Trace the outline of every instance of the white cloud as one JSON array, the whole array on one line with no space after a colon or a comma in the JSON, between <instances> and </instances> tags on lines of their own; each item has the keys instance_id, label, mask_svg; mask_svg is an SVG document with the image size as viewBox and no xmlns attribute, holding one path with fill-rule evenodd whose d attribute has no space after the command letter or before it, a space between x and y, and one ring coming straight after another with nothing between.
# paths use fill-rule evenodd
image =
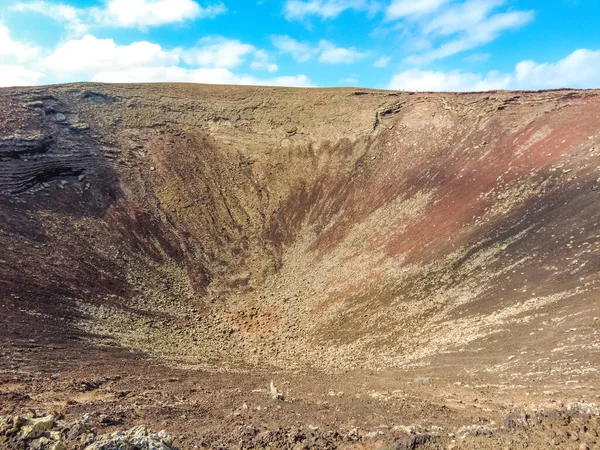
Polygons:
<instances>
[{"instance_id":1,"label":"white cloud","mask_svg":"<svg viewBox=\"0 0 600 450\"><path fill-rule=\"evenodd\" d=\"M469 0L463 3L455 5L441 14L430 20L423 28L424 35L435 35L445 37L455 36L438 47L423 54L409 56L404 61L409 64L422 64L454 55L486 44L498 39L503 32L517 29L531 22L534 18L534 11L513 11L501 13L493 13L494 9L503 4L507 0Z\"/></svg>"},{"instance_id":2,"label":"white cloud","mask_svg":"<svg viewBox=\"0 0 600 450\"><path fill-rule=\"evenodd\" d=\"M375 61L373 65L376 68L383 68L387 67L391 60L391 58L390 57L382 56Z\"/></svg>"},{"instance_id":3,"label":"white cloud","mask_svg":"<svg viewBox=\"0 0 600 450\"><path fill-rule=\"evenodd\" d=\"M104 7L78 8L65 4L39 0L28 2L19 2L9 8L14 11L25 12L33 12L45 15L66 24L66 29L73 35L81 36L87 32L91 26L99 26L119 28L134 28L145 29L149 27L171 24L202 18L212 18L227 11L226 7L221 2L206 6L202 6L193 0L105 0Z\"/></svg>"},{"instance_id":4,"label":"white cloud","mask_svg":"<svg viewBox=\"0 0 600 450\"><path fill-rule=\"evenodd\" d=\"M424 33L430 33L434 32L441 35L450 35L470 28L478 25L488 17L493 10L503 4L506 0L469 0L463 3L458 4L438 15L428 22L424 28Z\"/></svg>"},{"instance_id":5,"label":"white cloud","mask_svg":"<svg viewBox=\"0 0 600 450\"><path fill-rule=\"evenodd\" d=\"M320 54L318 61L322 63L331 64L352 64L364 58L366 54L359 51L355 47L347 48L337 47L333 44L323 39L319 44L318 50Z\"/></svg>"},{"instance_id":6,"label":"white cloud","mask_svg":"<svg viewBox=\"0 0 600 450\"><path fill-rule=\"evenodd\" d=\"M289 54L296 60L300 62L305 62L309 60L314 56L317 56L319 62L327 64L352 64L364 58L367 54L353 47L348 48L338 47L326 40L321 40L317 46L313 47L307 42L300 42L288 36L272 36L273 45L278 49L280 53Z\"/></svg>"},{"instance_id":7,"label":"white cloud","mask_svg":"<svg viewBox=\"0 0 600 450\"><path fill-rule=\"evenodd\" d=\"M183 58L186 63L196 65L207 67L216 67L233 68L242 64L247 55L256 51L255 47L249 44L243 43L238 40L232 40L219 37L209 37L201 39L199 47L185 51L183 54Z\"/></svg>"},{"instance_id":8,"label":"white cloud","mask_svg":"<svg viewBox=\"0 0 600 450\"><path fill-rule=\"evenodd\" d=\"M92 8L92 15L96 22L109 26L120 27L133 27L142 28L182 22L201 18L214 17L227 11L225 6L221 3L204 7L192 0L109 0L105 8Z\"/></svg>"},{"instance_id":9,"label":"white cloud","mask_svg":"<svg viewBox=\"0 0 600 450\"><path fill-rule=\"evenodd\" d=\"M376 11L379 7L378 1L356 0L287 0L284 7L284 15L287 20L303 20L308 16L317 16L323 19L331 19L336 17L346 10L365 11L372 13Z\"/></svg>"},{"instance_id":10,"label":"white cloud","mask_svg":"<svg viewBox=\"0 0 600 450\"><path fill-rule=\"evenodd\" d=\"M441 7L446 4L450 0L393 0L386 10L386 20L394 20L410 16L419 16L436 12Z\"/></svg>"},{"instance_id":11,"label":"white cloud","mask_svg":"<svg viewBox=\"0 0 600 450\"><path fill-rule=\"evenodd\" d=\"M43 73L33 70L28 69L22 66L16 65L0 65L0 87L17 86L28 86L38 84L39 80L45 76Z\"/></svg>"},{"instance_id":12,"label":"white cloud","mask_svg":"<svg viewBox=\"0 0 600 450\"><path fill-rule=\"evenodd\" d=\"M261 79L246 75L237 75L224 68L206 68L188 69L181 67L174 66L170 67L152 67L134 68L126 70L120 70L98 73L92 79L92 81L99 82L129 83L134 82L189 82L198 83L221 84L258 85L287 86L301 86L308 87L312 85L308 77L304 75L275 77L276 78Z\"/></svg>"},{"instance_id":13,"label":"white cloud","mask_svg":"<svg viewBox=\"0 0 600 450\"><path fill-rule=\"evenodd\" d=\"M255 85L279 86L296 87L314 87L313 83L310 80L306 75L300 74L302 75L290 76L280 76L275 78L269 79L256 79Z\"/></svg>"},{"instance_id":14,"label":"white cloud","mask_svg":"<svg viewBox=\"0 0 600 450\"><path fill-rule=\"evenodd\" d=\"M315 52L307 42L300 42L286 35L278 35L271 38L273 45L278 49L280 53L289 54L296 60L300 62L305 62L311 59Z\"/></svg>"},{"instance_id":15,"label":"white cloud","mask_svg":"<svg viewBox=\"0 0 600 450\"><path fill-rule=\"evenodd\" d=\"M233 73L232 69L245 63L245 59L249 59L249 67L254 70L278 71L277 65L269 61L269 56L267 52L236 40L214 37L202 39L196 49L164 49L160 45L145 41L136 42L126 45L119 45L112 39L99 39L91 34L81 38L68 41L61 45L50 55L40 61L39 65L55 77L65 81L84 80L112 82L187 82L225 84L300 86L312 86L310 79L305 75L271 77L263 78L245 74Z\"/></svg>"},{"instance_id":16,"label":"white cloud","mask_svg":"<svg viewBox=\"0 0 600 450\"><path fill-rule=\"evenodd\" d=\"M484 77L480 74L456 71L447 72L435 71L423 71L419 69L413 68L398 74L394 76L388 85L388 89L412 91L484 91L498 89L508 89L511 80L510 77L504 76L493 72Z\"/></svg>"},{"instance_id":17,"label":"white cloud","mask_svg":"<svg viewBox=\"0 0 600 450\"><path fill-rule=\"evenodd\" d=\"M59 47L50 55L42 60L42 65L62 77L71 75L132 68L142 66L155 66L175 64L179 61L180 50L164 51L160 45L145 41L135 42L129 45L117 45L113 39L99 39L92 35L87 35L80 39L68 41Z\"/></svg>"},{"instance_id":18,"label":"white cloud","mask_svg":"<svg viewBox=\"0 0 600 450\"><path fill-rule=\"evenodd\" d=\"M69 33L78 36L85 34L89 30L89 25L84 22L84 10L60 3L52 3L45 1L34 1L27 3L23 2L12 5L11 10L21 12L33 12L47 16L59 22L64 22Z\"/></svg>"},{"instance_id":19,"label":"white cloud","mask_svg":"<svg viewBox=\"0 0 600 450\"><path fill-rule=\"evenodd\" d=\"M268 53L263 50L259 50L255 52L253 60L250 67L254 70L262 70L270 72L277 72L278 68L277 64L270 62Z\"/></svg>"},{"instance_id":20,"label":"white cloud","mask_svg":"<svg viewBox=\"0 0 600 450\"><path fill-rule=\"evenodd\" d=\"M600 88L600 50L579 49L572 53L568 56L554 63L544 63L538 64L533 61L524 61L517 64L515 71L515 85L521 88L533 89L569 87L576 88Z\"/></svg>"},{"instance_id":21,"label":"white cloud","mask_svg":"<svg viewBox=\"0 0 600 450\"><path fill-rule=\"evenodd\" d=\"M197 47L186 49L178 48L167 50L156 44L145 41L136 42L126 45L119 45L112 39L99 39L92 35L85 35L84 37L67 41L41 61L41 66L50 70L61 79L70 79L74 76L92 76L99 73L106 74L125 73L131 69L135 69L133 73L156 73L144 69L161 68L176 68L183 63L193 68L212 69L231 69L243 65L251 56L250 69L263 71L276 72L279 66L270 61L268 53L249 44L221 37L209 37L201 39ZM170 69L170 73L178 73Z\"/></svg>"},{"instance_id":22,"label":"white cloud","mask_svg":"<svg viewBox=\"0 0 600 450\"><path fill-rule=\"evenodd\" d=\"M393 0L387 9L385 17L387 21L399 20L391 29L402 33L403 39L408 41L406 48L414 54L405 57L405 62L412 65L424 64L482 46L499 38L504 32L517 29L526 25L534 19L534 11L504 9L497 10L508 2L505 0ZM422 44L420 49L414 44ZM390 30L383 28L384 33Z\"/></svg>"},{"instance_id":23,"label":"white cloud","mask_svg":"<svg viewBox=\"0 0 600 450\"><path fill-rule=\"evenodd\" d=\"M468 56L464 58L464 60L470 63L481 63L486 62L490 59L491 55L490 53L476 53Z\"/></svg>"},{"instance_id":24,"label":"white cloud","mask_svg":"<svg viewBox=\"0 0 600 450\"><path fill-rule=\"evenodd\" d=\"M208 67L235 68L243 64L248 56L253 55L252 61L250 65L253 70L262 70L270 72L277 72L278 66L274 63L270 62L268 53L264 50L258 49L252 45L237 40L233 40L220 37L207 37L200 40L198 47L187 50L182 53L183 59L187 64Z\"/></svg>"},{"instance_id":25,"label":"white cloud","mask_svg":"<svg viewBox=\"0 0 600 450\"><path fill-rule=\"evenodd\" d=\"M32 46L18 42L12 39L10 35L10 31L7 27L0 24L0 55L1 61L7 62L11 62L15 61L20 63L29 61L37 57L40 51L39 47Z\"/></svg>"},{"instance_id":26,"label":"white cloud","mask_svg":"<svg viewBox=\"0 0 600 450\"><path fill-rule=\"evenodd\" d=\"M26 44L13 40L9 28L0 23L0 87L13 86L25 86L37 84L46 74L23 66L23 62L31 64L39 55L41 50L37 47Z\"/></svg>"},{"instance_id":27,"label":"white cloud","mask_svg":"<svg viewBox=\"0 0 600 450\"><path fill-rule=\"evenodd\" d=\"M388 84L388 88L392 89L414 91L483 91L501 89L540 89L563 88L600 88L600 50L578 49L563 59L553 63L537 63L533 61L524 61L517 64L513 73L504 74L492 71L485 75L477 73L454 71L447 72L437 71L424 71L416 68L410 69L395 75Z\"/></svg>"},{"instance_id":28,"label":"white cloud","mask_svg":"<svg viewBox=\"0 0 600 450\"><path fill-rule=\"evenodd\" d=\"M112 39L99 39L92 35L86 35L82 38L70 40L61 45L51 54L42 60L42 66L49 69L62 78L68 78L74 75L91 75L99 73L122 73L132 69L150 69L154 67L167 68L176 67L182 63L204 69L214 68L223 69L231 69L243 65L248 57L252 57L250 66L253 70L278 71L278 66L269 60L268 53L249 44L221 37L209 37L201 39L197 47L186 49L179 48L166 50L159 45L145 41L135 42L128 45L119 45Z\"/></svg>"}]
</instances>

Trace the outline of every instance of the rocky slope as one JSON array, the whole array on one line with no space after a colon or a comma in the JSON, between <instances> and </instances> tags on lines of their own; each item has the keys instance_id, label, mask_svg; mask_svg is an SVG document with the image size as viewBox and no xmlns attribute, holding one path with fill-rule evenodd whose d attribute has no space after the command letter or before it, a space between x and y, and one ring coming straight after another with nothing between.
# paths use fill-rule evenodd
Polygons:
<instances>
[{"instance_id":1,"label":"rocky slope","mask_svg":"<svg viewBox=\"0 0 600 450\"><path fill-rule=\"evenodd\" d=\"M336 373L352 370L399 370L436 368L450 378L466 371L483 376L514 376L523 383L550 376L563 383L576 376L593 388L598 387L600 247L600 98L597 91L497 92L478 94L424 94L352 89L295 89L174 84L142 85L75 84L49 87L0 89L0 339L7 359L32 346L63 349L65 357L81 360L105 348L131 350L172 366L224 371L315 370Z\"/></svg>"}]
</instances>

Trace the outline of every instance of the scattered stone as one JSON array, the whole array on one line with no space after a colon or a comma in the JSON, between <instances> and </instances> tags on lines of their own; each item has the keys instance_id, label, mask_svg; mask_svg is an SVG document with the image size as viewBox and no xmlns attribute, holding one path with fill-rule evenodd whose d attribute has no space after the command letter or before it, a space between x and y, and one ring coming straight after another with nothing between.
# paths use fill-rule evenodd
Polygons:
<instances>
[{"instance_id":1,"label":"scattered stone","mask_svg":"<svg viewBox=\"0 0 600 450\"><path fill-rule=\"evenodd\" d=\"M47 431L51 430L55 422L55 418L52 414L44 417L27 419L25 425L21 427L21 437L24 439L35 439L40 437Z\"/></svg>"},{"instance_id":2,"label":"scattered stone","mask_svg":"<svg viewBox=\"0 0 600 450\"><path fill-rule=\"evenodd\" d=\"M35 101L26 102L24 105L27 107L34 108L40 108L44 106L43 102L39 100L35 100Z\"/></svg>"},{"instance_id":3,"label":"scattered stone","mask_svg":"<svg viewBox=\"0 0 600 450\"><path fill-rule=\"evenodd\" d=\"M101 377L95 379L82 381L80 385L79 390L84 391L89 391L94 390L99 388L108 381L106 378Z\"/></svg>"},{"instance_id":4,"label":"scattered stone","mask_svg":"<svg viewBox=\"0 0 600 450\"><path fill-rule=\"evenodd\" d=\"M90 128L89 124L83 122L79 122L79 123L72 124L71 127L72 128L76 130L82 131L87 130Z\"/></svg>"},{"instance_id":5,"label":"scattered stone","mask_svg":"<svg viewBox=\"0 0 600 450\"><path fill-rule=\"evenodd\" d=\"M462 440L466 439L469 435L472 436L491 436L495 430L491 428L485 426L477 425L467 425L469 426L464 426L460 428L456 431L456 435Z\"/></svg>"},{"instance_id":6,"label":"scattered stone","mask_svg":"<svg viewBox=\"0 0 600 450\"><path fill-rule=\"evenodd\" d=\"M349 431L347 436L347 440L352 441L358 441L361 439L361 435L360 431L356 428L354 428Z\"/></svg>"},{"instance_id":7,"label":"scattered stone","mask_svg":"<svg viewBox=\"0 0 600 450\"><path fill-rule=\"evenodd\" d=\"M376 439L384 435L385 434L381 431L373 431L365 434L364 437L366 439Z\"/></svg>"},{"instance_id":8,"label":"scattered stone","mask_svg":"<svg viewBox=\"0 0 600 450\"><path fill-rule=\"evenodd\" d=\"M151 433L144 425L133 428L127 431L119 431L106 435L101 436L94 442L86 447L85 450L173 450L176 448L172 446L172 439L166 431L161 431L156 434Z\"/></svg>"},{"instance_id":9,"label":"scattered stone","mask_svg":"<svg viewBox=\"0 0 600 450\"><path fill-rule=\"evenodd\" d=\"M162 431L156 434L152 433L144 426L138 426L126 431L119 431L104 435L98 435L96 429L90 425L90 417L86 415L71 424L58 420L56 414L46 414L36 417L32 412L25 416L0 416L0 448L5 448L4 444L8 444L8 448L19 448L35 450L66 450L70 448L89 450L177 450L172 443L172 439L166 431Z\"/></svg>"},{"instance_id":10,"label":"scattered stone","mask_svg":"<svg viewBox=\"0 0 600 450\"><path fill-rule=\"evenodd\" d=\"M273 382L274 381L271 381L269 389L269 393L270 393L272 399L277 400L284 400L284 398L283 394L279 392Z\"/></svg>"},{"instance_id":11,"label":"scattered stone","mask_svg":"<svg viewBox=\"0 0 600 450\"><path fill-rule=\"evenodd\" d=\"M57 122L62 122L66 121L67 117L63 114L62 113L58 113L54 116L54 120Z\"/></svg>"},{"instance_id":12,"label":"scattered stone","mask_svg":"<svg viewBox=\"0 0 600 450\"><path fill-rule=\"evenodd\" d=\"M575 402L567 405L567 410L572 413L575 413L583 415L588 415L593 416L600 417L600 406L596 404L592 403Z\"/></svg>"},{"instance_id":13,"label":"scattered stone","mask_svg":"<svg viewBox=\"0 0 600 450\"><path fill-rule=\"evenodd\" d=\"M108 426L119 425L123 423L123 419L117 418L103 414L101 414L99 418L99 421L102 426Z\"/></svg>"},{"instance_id":14,"label":"scattered stone","mask_svg":"<svg viewBox=\"0 0 600 450\"><path fill-rule=\"evenodd\" d=\"M385 447L385 450L413 450L421 446L426 444L437 436L426 433L421 434L412 435L399 439L396 443L391 446Z\"/></svg>"}]
</instances>

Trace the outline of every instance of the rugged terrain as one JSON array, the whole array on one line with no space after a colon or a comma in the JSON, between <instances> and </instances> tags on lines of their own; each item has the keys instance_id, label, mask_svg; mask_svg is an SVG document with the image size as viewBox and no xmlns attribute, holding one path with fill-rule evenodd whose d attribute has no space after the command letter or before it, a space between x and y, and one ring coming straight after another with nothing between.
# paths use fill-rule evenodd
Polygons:
<instances>
[{"instance_id":1,"label":"rugged terrain","mask_svg":"<svg viewBox=\"0 0 600 450\"><path fill-rule=\"evenodd\" d=\"M0 413L40 415L45 411L73 421L88 413L107 432L142 424L172 432L178 447L399 448L514 448L528 447L592 448L600 444L598 419L600 376L600 97L598 91L494 92L479 94L430 94L348 89L297 89L170 84L140 85L75 84L49 87L0 89ZM15 440L16 424L12 435L0 432L0 446L29 445Z\"/></svg>"}]
</instances>

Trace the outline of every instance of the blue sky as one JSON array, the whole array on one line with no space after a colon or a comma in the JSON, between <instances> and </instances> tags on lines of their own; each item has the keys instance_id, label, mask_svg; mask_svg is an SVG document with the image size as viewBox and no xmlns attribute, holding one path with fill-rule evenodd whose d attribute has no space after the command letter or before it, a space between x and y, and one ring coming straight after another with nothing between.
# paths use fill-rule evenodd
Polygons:
<instances>
[{"instance_id":1,"label":"blue sky","mask_svg":"<svg viewBox=\"0 0 600 450\"><path fill-rule=\"evenodd\" d=\"M501 89L600 88L600 1L584 0L197 0L0 0L0 86L47 84L76 81L124 82L178 81L208 83L308 86L348 86L427 91L463 91Z\"/></svg>"}]
</instances>

